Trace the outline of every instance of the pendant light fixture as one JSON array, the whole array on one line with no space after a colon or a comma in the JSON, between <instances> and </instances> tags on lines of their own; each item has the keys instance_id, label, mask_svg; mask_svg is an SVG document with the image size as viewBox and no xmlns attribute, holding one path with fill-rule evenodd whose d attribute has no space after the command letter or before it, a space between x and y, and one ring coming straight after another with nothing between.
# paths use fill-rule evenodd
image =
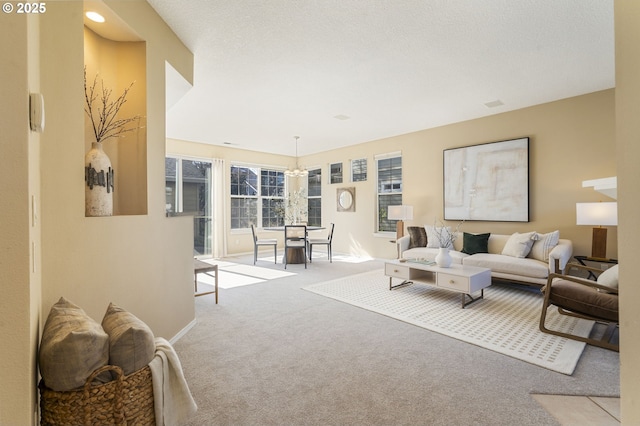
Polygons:
<instances>
[{"instance_id":1,"label":"pendant light fixture","mask_svg":"<svg viewBox=\"0 0 640 426\"><path fill-rule=\"evenodd\" d=\"M294 170L289 169L285 171L285 175L291 177L303 177L308 175L308 171L304 168L300 168L298 165L298 142L299 136L294 136L296 145L296 166Z\"/></svg>"}]
</instances>

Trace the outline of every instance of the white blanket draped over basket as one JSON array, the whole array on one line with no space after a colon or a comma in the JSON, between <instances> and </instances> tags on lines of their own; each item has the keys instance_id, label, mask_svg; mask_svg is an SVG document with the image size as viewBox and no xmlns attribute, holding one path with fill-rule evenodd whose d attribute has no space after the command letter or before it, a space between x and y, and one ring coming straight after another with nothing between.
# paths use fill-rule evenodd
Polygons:
<instances>
[{"instance_id":1,"label":"white blanket draped over basket","mask_svg":"<svg viewBox=\"0 0 640 426\"><path fill-rule=\"evenodd\" d=\"M155 338L156 348L155 356L149 364L152 375L156 424L162 426L170 426L182 424L189 417L197 412L197 406L187 385L179 359L172 345L164 338L159 337Z\"/></svg>"}]
</instances>

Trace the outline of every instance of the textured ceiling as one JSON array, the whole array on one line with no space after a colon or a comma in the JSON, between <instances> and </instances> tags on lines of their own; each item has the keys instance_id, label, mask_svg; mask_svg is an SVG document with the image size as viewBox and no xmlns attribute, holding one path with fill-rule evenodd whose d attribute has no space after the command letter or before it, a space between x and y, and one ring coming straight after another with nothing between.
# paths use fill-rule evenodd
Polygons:
<instances>
[{"instance_id":1,"label":"textured ceiling","mask_svg":"<svg viewBox=\"0 0 640 426\"><path fill-rule=\"evenodd\" d=\"M295 155L295 134L300 136L298 152L303 155L467 120L614 87L614 55L613 0L268 0L147 0L195 55L194 87L175 95L167 112L167 137L219 145L227 143L238 148ZM503 103L490 109L485 103Z\"/></svg>"}]
</instances>

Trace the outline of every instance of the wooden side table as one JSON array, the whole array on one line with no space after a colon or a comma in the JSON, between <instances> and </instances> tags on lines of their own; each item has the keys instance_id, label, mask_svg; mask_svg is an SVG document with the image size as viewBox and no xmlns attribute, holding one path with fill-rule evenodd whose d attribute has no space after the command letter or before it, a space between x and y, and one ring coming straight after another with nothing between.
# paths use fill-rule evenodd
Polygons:
<instances>
[{"instance_id":1,"label":"wooden side table","mask_svg":"<svg viewBox=\"0 0 640 426\"><path fill-rule=\"evenodd\" d=\"M583 266L589 266L585 262L607 263L608 264L618 264L618 259L595 258L588 256L581 255L577 255L573 257ZM589 271L589 279L597 280L596 276L593 272Z\"/></svg>"},{"instance_id":2,"label":"wooden side table","mask_svg":"<svg viewBox=\"0 0 640 426\"><path fill-rule=\"evenodd\" d=\"M194 270L195 292L194 296L196 297L205 295L215 293L215 303L218 304L218 265L209 263L194 259ZM205 292L198 292L198 284L197 277L199 273L203 273L211 276L210 271L215 273L214 279L215 278L214 290Z\"/></svg>"}]
</instances>

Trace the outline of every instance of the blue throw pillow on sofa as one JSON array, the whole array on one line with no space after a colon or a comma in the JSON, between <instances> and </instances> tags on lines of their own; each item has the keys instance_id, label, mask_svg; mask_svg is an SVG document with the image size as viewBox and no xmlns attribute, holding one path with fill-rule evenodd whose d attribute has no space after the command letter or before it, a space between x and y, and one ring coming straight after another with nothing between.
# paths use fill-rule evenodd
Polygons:
<instances>
[{"instance_id":1,"label":"blue throw pillow on sofa","mask_svg":"<svg viewBox=\"0 0 640 426\"><path fill-rule=\"evenodd\" d=\"M478 253L488 253L488 240L491 233L476 234L472 234L464 232L463 235L463 245L462 252L470 255Z\"/></svg>"}]
</instances>

